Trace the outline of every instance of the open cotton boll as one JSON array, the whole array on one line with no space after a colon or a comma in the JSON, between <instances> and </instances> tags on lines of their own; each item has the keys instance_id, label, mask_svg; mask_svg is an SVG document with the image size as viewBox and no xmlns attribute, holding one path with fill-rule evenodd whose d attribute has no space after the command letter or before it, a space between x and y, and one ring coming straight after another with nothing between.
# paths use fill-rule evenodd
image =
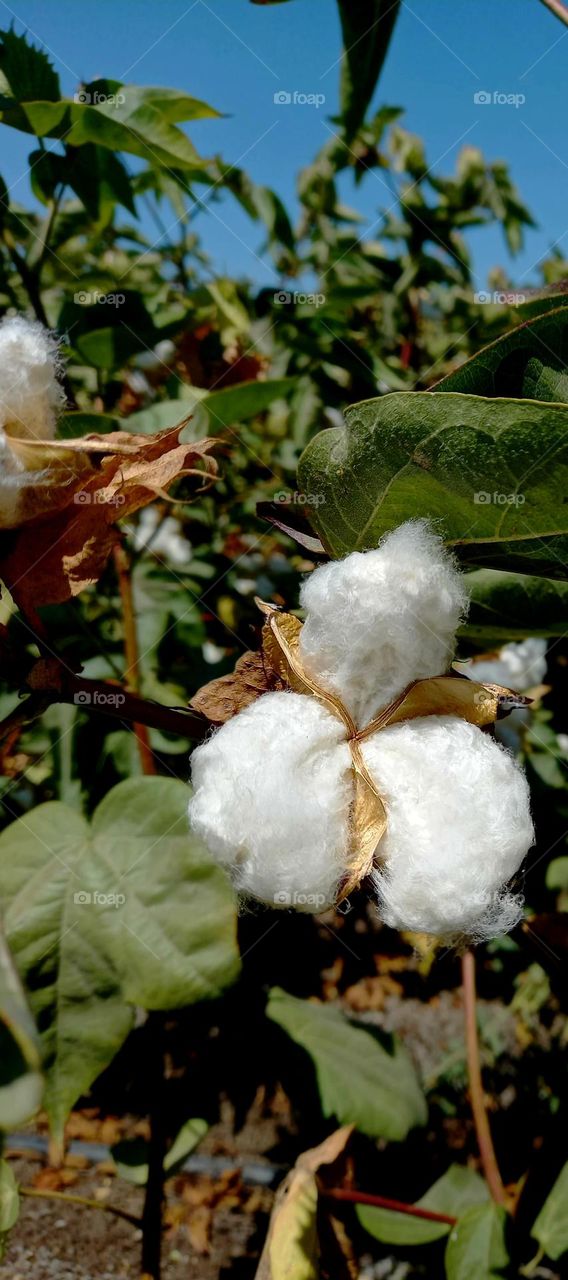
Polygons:
<instances>
[{"instance_id":1,"label":"open cotton boll","mask_svg":"<svg viewBox=\"0 0 568 1280\"><path fill-rule=\"evenodd\" d=\"M334 902L350 846L349 813L353 787L350 753L342 723L314 699L292 692L267 693L220 728L192 754L193 797L189 809L191 826L204 840L216 861L230 871L235 889L272 906L293 906L313 913Z\"/></svg>"},{"instance_id":2,"label":"open cotton boll","mask_svg":"<svg viewBox=\"0 0 568 1280\"><path fill-rule=\"evenodd\" d=\"M524 691L542 683L546 675L547 665L546 660L547 640L539 638L528 638L521 642L513 642L502 647L495 658L483 659L470 665L465 672L472 680L500 683L513 688L518 691Z\"/></svg>"},{"instance_id":3,"label":"open cotton boll","mask_svg":"<svg viewBox=\"0 0 568 1280\"><path fill-rule=\"evenodd\" d=\"M0 429L4 435L30 439L46 440L53 439L57 415L65 401L65 394L57 380L58 360L57 340L38 322L18 316L5 318L0 324Z\"/></svg>"},{"instance_id":4,"label":"open cotton boll","mask_svg":"<svg viewBox=\"0 0 568 1280\"><path fill-rule=\"evenodd\" d=\"M303 585L300 600L307 613L300 639L300 652L308 672L325 687L339 695L360 728L416 679L444 674L453 655L455 632L468 602L463 579L440 540L424 521L409 521L390 533L376 550L352 554L316 568Z\"/></svg>"},{"instance_id":5,"label":"open cotton boll","mask_svg":"<svg viewBox=\"0 0 568 1280\"><path fill-rule=\"evenodd\" d=\"M9 528L16 522L23 492L28 484L27 471L34 469L32 452L20 453L10 438L48 440L54 437L57 413L64 404L65 395L57 380L58 357L56 340L40 323L17 316L5 318L0 324L0 528ZM35 482L43 480L42 471L34 471Z\"/></svg>"},{"instance_id":6,"label":"open cotton boll","mask_svg":"<svg viewBox=\"0 0 568 1280\"><path fill-rule=\"evenodd\" d=\"M511 756L478 728L453 716L424 717L386 729L363 742L363 754L368 768L385 801L388 819L386 831L378 847L379 867L373 874L381 916L390 926L440 936L449 940L461 935L481 940L510 930L522 915L522 902L504 887L519 867L534 838L526 778Z\"/></svg>"}]
</instances>

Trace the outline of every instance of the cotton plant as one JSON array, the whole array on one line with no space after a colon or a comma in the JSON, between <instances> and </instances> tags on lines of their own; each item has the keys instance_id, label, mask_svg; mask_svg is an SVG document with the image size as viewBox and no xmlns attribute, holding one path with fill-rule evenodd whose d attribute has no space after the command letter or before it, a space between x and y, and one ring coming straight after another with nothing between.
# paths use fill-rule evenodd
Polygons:
<instances>
[{"instance_id":1,"label":"cotton plant","mask_svg":"<svg viewBox=\"0 0 568 1280\"><path fill-rule=\"evenodd\" d=\"M481 940L512 929L522 914L522 897L508 888L533 840L527 781L514 757L481 728L525 700L498 686L446 675L453 655L457 628L468 610L464 576L426 521L409 521L389 534L378 548L316 567L300 591L306 623L266 607L264 663L271 664L279 682L258 696L251 691L254 654L240 660L248 680L246 701L193 753L190 822L241 894L267 904L316 912L338 903L362 879L370 888L386 924L443 938Z\"/></svg>"}]
</instances>

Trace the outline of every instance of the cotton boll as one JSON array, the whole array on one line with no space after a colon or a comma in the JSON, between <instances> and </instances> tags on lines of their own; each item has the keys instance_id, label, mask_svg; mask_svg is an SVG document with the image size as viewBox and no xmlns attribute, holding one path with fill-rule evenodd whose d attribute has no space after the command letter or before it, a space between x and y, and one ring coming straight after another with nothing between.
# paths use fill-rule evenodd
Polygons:
<instances>
[{"instance_id":1,"label":"cotton boll","mask_svg":"<svg viewBox=\"0 0 568 1280\"><path fill-rule=\"evenodd\" d=\"M340 696L358 724L363 726L415 679L439 675L446 670L453 653L455 632L468 602L463 579L439 539L423 521L409 521L388 535L377 550L353 553L343 559L317 567L302 587L301 602L307 613L300 640L300 652L307 669L321 684Z\"/></svg>"},{"instance_id":2,"label":"cotton boll","mask_svg":"<svg viewBox=\"0 0 568 1280\"><path fill-rule=\"evenodd\" d=\"M381 915L389 926L440 936L449 940L462 934L479 940L510 930L521 916L521 900L508 892L505 885L519 867L533 840L527 779L511 756L478 728L453 716L425 717L385 729L362 743L365 762L386 803L388 826L376 853L382 864L373 876Z\"/></svg>"},{"instance_id":3,"label":"cotton boll","mask_svg":"<svg viewBox=\"0 0 568 1280\"><path fill-rule=\"evenodd\" d=\"M203 838L215 860L229 871L236 889L273 906L290 906L314 912L333 902L350 848L349 813L353 792L350 752L342 723L314 699L288 691L266 694L225 724L192 755L193 796L189 808L191 827Z\"/></svg>"},{"instance_id":4,"label":"cotton boll","mask_svg":"<svg viewBox=\"0 0 568 1280\"><path fill-rule=\"evenodd\" d=\"M35 470L32 451L20 452L11 443L11 438L47 440L54 436L57 413L64 403L64 393L57 381L57 342L41 324L18 317L4 319L0 324L0 528L10 528L17 520L24 492L29 483L27 471L34 470L34 483L48 483L46 469Z\"/></svg>"},{"instance_id":5,"label":"cotton boll","mask_svg":"<svg viewBox=\"0 0 568 1280\"><path fill-rule=\"evenodd\" d=\"M472 663L465 672L471 679L482 682L491 682L503 684L518 691L524 691L542 683L546 675L547 665L546 660L547 640L539 638L528 638L521 642L510 643L502 647L495 658L485 659Z\"/></svg>"},{"instance_id":6,"label":"cotton boll","mask_svg":"<svg viewBox=\"0 0 568 1280\"><path fill-rule=\"evenodd\" d=\"M57 380L58 358L57 340L39 323L18 316L4 319L0 325L0 432L5 435L29 439L47 440L53 439L57 414L65 403L65 394Z\"/></svg>"}]
</instances>

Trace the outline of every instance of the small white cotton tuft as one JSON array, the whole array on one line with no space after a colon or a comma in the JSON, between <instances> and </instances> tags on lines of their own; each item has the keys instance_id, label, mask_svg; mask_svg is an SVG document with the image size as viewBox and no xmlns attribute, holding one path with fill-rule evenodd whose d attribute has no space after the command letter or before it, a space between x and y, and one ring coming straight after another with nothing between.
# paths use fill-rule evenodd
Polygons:
<instances>
[{"instance_id":1,"label":"small white cotton tuft","mask_svg":"<svg viewBox=\"0 0 568 1280\"><path fill-rule=\"evenodd\" d=\"M235 889L273 906L292 906L312 913L322 910L334 901L349 849L349 811L352 794L351 758L342 724L314 699L290 692L265 694L222 727L192 754L193 797L189 808L191 827L205 842L216 861L230 871Z\"/></svg>"},{"instance_id":2,"label":"small white cotton tuft","mask_svg":"<svg viewBox=\"0 0 568 1280\"><path fill-rule=\"evenodd\" d=\"M5 318L0 324L0 431L9 436L42 440L53 439L57 414L65 403L65 393L57 380L58 362L57 340L38 322L17 316Z\"/></svg>"},{"instance_id":3,"label":"small white cotton tuft","mask_svg":"<svg viewBox=\"0 0 568 1280\"><path fill-rule=\"evenodd\" d=\"M482 682L499 683L520 692L539 685L545 680L547 666L546 658L547 640L540 638L528 638L521 642L513 642L502 647L494 658L482 659L471 664L463 671L469 678Z\"/></svg>"},{"instance_id":4,"label":"small white cotton tuft","mask_svg":"<svg viewBox=\"0 0 568 1280\"><path fill-rule=\"evenodd\" d=\"M387 829L377 851L381 864L374 875L381 917L392 927L433 934L450 940L462 935L479 940L510 930L522 915L522 900L503 887L519 868L533 840L528 786L524 775L509 753L476 727L452 716L435 716L394 726L371 737L363 744L365 761L387 807Z\"/></svg>"},{"instance_id":5,"label":"small white cotton tuft","mask_svg":"<svg viewBox=\"0 0 568 1280\"><path fill-rule=\"evenodd\" d=\"M17 522L24 492L28 485L28 471L34 471L34 484L48 483L47 471L35 469L32 451L20 449L10 441L18 439L45 441L54 438L57 416L65 402L65 394L57 379L59 364L57 340L38 322L18 316L5 318L0 324L0 528L10 528Z\"/></svg>"},{"instance_id":6,"label":"small white cotton tuft","mask_svg":"<svg viewBox=\"0 0 568 1280\"><path fill-rule=\"evenodd\" d=\"M359 726L363 726L415 679L444 674L454 653L455 633L468 602L463 579L440 540L424 521L409 521L388 535L377 550L351 553L344 559L317 567L303 585L300 600L307 612L300 642L301 655L309 672L341 697Z\"/></svg>"}]
</instances>

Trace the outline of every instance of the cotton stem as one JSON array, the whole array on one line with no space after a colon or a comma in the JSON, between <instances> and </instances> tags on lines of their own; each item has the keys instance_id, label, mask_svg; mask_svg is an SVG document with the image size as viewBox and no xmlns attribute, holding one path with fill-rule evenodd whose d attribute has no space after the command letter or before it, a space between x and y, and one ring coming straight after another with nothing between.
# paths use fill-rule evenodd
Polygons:
<instances>
[{"instance_id":1,"label":"cotton stem","mask_svg":"<svg viewBox=\"0 0 568 1280\"><path fill-rule=\"evenodd\" d=\"M508 1203L494 1149L485 1102L481 1073L476 1007L475 959L472 951L467 950L462 958L463 1003L464 1009L467 1063L470 1097L480 1156L486 1180L492 1197L497 1204L507 1207Z\"/></svg>"}]
</instances>

